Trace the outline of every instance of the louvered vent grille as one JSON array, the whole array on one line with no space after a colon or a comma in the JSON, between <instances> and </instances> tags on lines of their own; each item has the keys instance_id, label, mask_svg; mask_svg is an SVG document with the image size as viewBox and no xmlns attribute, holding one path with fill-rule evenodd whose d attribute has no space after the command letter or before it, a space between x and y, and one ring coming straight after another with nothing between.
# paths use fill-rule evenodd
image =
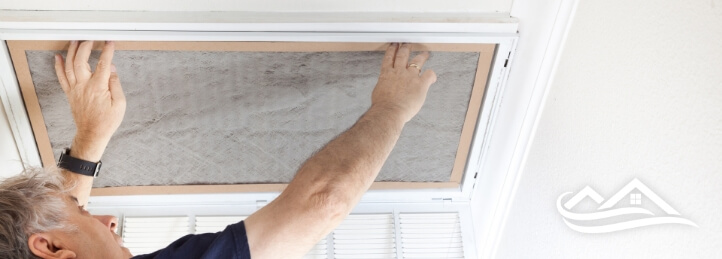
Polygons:
<instances>
[{"instance_id":1,"label":"louvered vent grille","mask_svg":"<svg viewBox=\"0 0 722 259\"><path fill-rule=\"evenodd\" d=\"M393 214L367 214L365 215L350 215L332 232L333 242L334 257L340 259L353 258L366 259L389 258L397 258L396 254L395 227Z\"/></svg>"},{"instance_id":2,"label":"louvered vent grille","mask_svg":"<svg viewBox=\"0 0 722 259\"><path fill-rule=\"evenodd\" d=\"M148 254L165 247L174 241L188 234L189 234L189 221L188 217L125 217L123 221L122 235L124 246L128 248L133 255Z\"/></svg>"},{"instance_id":3,"label":"louvered vent grille","mask_svg":"<svg viewBox=\"0 0 722 259\"><path fill-rule=\"evenodd\" d=\"M248 216L195 216L195 234L212 233L220 232L224 230L229 225L234 224L246 219Z\"/></svg>"},{"instance_id":4,"label":"louvered vent grille","mask_svg":"<svg viewBox=\"0 0 722 259\"><path fill-rule=\"evenodd\" d=\"M322 239L303 259L328 259L329 252L333 253L333 258L342 259L374 259L397 258L397 253L406 259L423 258L464 258L464 252L460 222L458 213L399 213L399 222L394 221L394 214L363 214L349 215L330 235L331 244L328 238ZM125 217L123 221L122 234L125 246L135 255L152 253L167 246L174 241L190 233L200 234L205 233L213 233L222 231L229 225L245 220L246 216L195 216L195 230L189 224L189 217ZM400 238L398 249L396 238ZM396 232L397 224L400 234Z\"/></svg>"},{"instance_id":5,"label":"louvered vent grille","mask_svg":"<svg viewBox=\"0 0 722 259\"><path fill-rule=\"evenodd\" d=\"M463 245L459 217L457 213L400 213L400 225L402 249L403 258L407 259L424 258L464 258Z\"/></svg>"},{"instance_id":6,"label":"louvered vent grille","mask_svg":"<svg viewBox=\"0 0 722 259\"><path fill-rule=\"evenodd\" d=\"M246 219L248 216L196 216L195 219L196 219L195 232L196 234L209 233L214 233L223 231L228 225L236 223ZM303 259L323 259L327 258L327 243L326 239L322 239Z\"/></svg>"},{"instance_id":7,"label":"louvered vent grille","mask_svg":"<svg viewBox=\"0 0 722 259\"><path fill-rule=\"evenodd\" d=\"M328 258L328 249L327 240L328 239L324 238L311 249L303 258L304 259L324 259Z\"/></svg>"}]
</instances>

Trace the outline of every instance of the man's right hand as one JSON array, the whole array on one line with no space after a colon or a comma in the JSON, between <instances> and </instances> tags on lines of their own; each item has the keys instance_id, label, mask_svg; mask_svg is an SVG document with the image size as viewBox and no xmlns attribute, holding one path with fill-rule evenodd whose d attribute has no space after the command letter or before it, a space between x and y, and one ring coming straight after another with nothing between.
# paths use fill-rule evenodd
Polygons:
<instances>
[{"instance_id":1,"label":"man's right hand","mask_svg":"<svg viewBox=\"0 0 722 259\"><path fill-rule=\"evenodd\" d=\"M404 123L409 121L419 112L425 100L429 88L436 80L436 74L431 70L427 70L423 73L420 72L425 62L429 57L429 53L425 52L416 56L409 62L409 58L411 50L411 44L404 44L392 43L389 46L384 57L380 76L377 84L372 94L372 104L371 109L382 109L391 110L399 114Z\"/></svg>"}]
</instances>

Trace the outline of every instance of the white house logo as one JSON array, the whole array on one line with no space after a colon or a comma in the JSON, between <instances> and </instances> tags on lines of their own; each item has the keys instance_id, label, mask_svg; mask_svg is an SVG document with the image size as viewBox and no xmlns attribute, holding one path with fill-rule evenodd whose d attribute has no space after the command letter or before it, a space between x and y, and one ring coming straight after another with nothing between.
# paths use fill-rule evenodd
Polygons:
<instances>
[{"instance_id":1,"label":"white house logo","mask_svg":"<svg viewBox=\"0 0 722 259\"><path fill-rule=\"evenodd\" d=\"M679 213L639 180L634 179L606 201L603 197L591 188L587 186L569 199L562 206L562 200L573 192L567 192L559 196L557 200L557 208L567 226L576 231L584 233L606 233L647 226L665 224L680 224L698 227L695 223L681 217ZM578 213L570 211L587 197L597 204L602 204L595 211L587 213ZM645 205L655 205L662 210L664 215L656 215L651 211L641 207ZM621 206L626 204L625 199L629 198L628 206ZM648 199L652 204L647 203Z\"/></svg>"}]
</instances>

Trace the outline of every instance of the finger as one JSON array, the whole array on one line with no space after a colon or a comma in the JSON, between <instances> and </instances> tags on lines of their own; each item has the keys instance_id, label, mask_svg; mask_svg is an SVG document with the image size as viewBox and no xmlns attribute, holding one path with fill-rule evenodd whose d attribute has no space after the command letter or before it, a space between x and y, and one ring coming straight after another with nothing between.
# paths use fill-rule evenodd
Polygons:
<instances>
[{"instance_id":1,"label":"finger","mask_svg":"<svg viewBox=\"0 0 722 259\"><path fill-rule=\"evenodd\" d=\"M93 41L83 41L79 46L75 58L73 62L73 66L77 82L86 81L90 78L91 74L90 67L88 63L88 60L92 50Z\"/></svg>"},{"instance_id":2,"label":"finger","mask_svg":"<svg viewBox=\"0 0 722 259\"><path fill-rule=\"evenodd\" d=\"M397 52L396 53L396 57L394 63L394 68L406 68L406 67L408 63L410 52L410 44L406 43L402 43L399 47Z\"/></svg>"},{"instance_id":3,"label":"finger","mask_svg":"<svg viewBox=\"0 0 722 259\"><path fill-rule=\"evenodd\" d=\"M414 64L415 64L419 67L418 68L414 67L409 67L409 69L416 69L420 71L425 63L428 59L430 54L428 53L430 52L424 52L416 56L410 61L409 65Z\"/></svg>"},{"instance_id":4,"label":"finger","mask_svg":"<svg viewBox=\"0 0 722 259\"><path fill-rule=\"evenodd\" d=\"M58 79L59 82L63 91L67 94L69 90L69 86L68 81L65 74L65 70L62 57L60 54L56 54L55 57L55 69Z\"/></svg>"},{"instance_id":5,"label":"finger","mask_svg":"<svg viewBox=\"0 0 722 259\"><path fill-rule=\"evenodd\" d=\"M382 64L382 69L387 68L393 68L394 66L394 60L396 52L398 48L398 43L390 43L388 47L387 48Z\"/></svg>"},{"instance_id":6,"label":"finger","mask_svg":"<svg viewBox=\"0 0 722 259\"><path fill-rule=\"evenodd\" d=\"M421 76L422 80L428 84L429 86L437 81L437 77L434 71L432 70L426 70Z\"/></svg>"},{"instance_id":7,"label":"finger","mask_svg":"<svg viewBox=\"0 0 722 259\"><path fill-rule=\"evenodd\" d=\"M64 70L69 85L74 85L76 84L76 80L75 73L73 67L73 61L74 61L77 50L78 45L78 41L71 41L66 55L65 66L64 64L65 72Z\"/></svg>"},{"instance_id":8,"label":"finger","mask_svg":"<svg viewBox=\"0 0 722 259\"><path fill-rule=\"evenodd\" d=\"M120 102L125 103L125 98L119 78L114 65L111 64L111 71L109 75L109 90L111 94L111 99L113 103Z\"/></svg>"},{"instance_id":9,"label":"finger","mask_svg":"<svg viewBox=\"0 0 722 259\"><path fill-rule=\"evenodd\" d=\"M108 82L111 72L112 59L114 54L114 43L111 41L107 41L103 49L95 71L92 75L92 79L101 82Z\"/></svg>"}]
</instances>

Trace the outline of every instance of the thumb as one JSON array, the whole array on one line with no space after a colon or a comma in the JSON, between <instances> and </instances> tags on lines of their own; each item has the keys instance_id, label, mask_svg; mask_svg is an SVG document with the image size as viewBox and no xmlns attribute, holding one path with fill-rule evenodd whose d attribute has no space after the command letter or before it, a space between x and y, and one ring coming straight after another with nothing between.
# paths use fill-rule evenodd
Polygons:
<instances>
[{"instance_id":1,"label":"thumb","mask_svg":"<svg viewBox=\"0 0 722 259\"><path fill-rule=\"evenodd\" d=\"M111 94L111 99L115 102L125 102L125 98L119 78L116 70L115 65L112 65L109 80L109 90Z\"/></svg>"}]
</instances>

